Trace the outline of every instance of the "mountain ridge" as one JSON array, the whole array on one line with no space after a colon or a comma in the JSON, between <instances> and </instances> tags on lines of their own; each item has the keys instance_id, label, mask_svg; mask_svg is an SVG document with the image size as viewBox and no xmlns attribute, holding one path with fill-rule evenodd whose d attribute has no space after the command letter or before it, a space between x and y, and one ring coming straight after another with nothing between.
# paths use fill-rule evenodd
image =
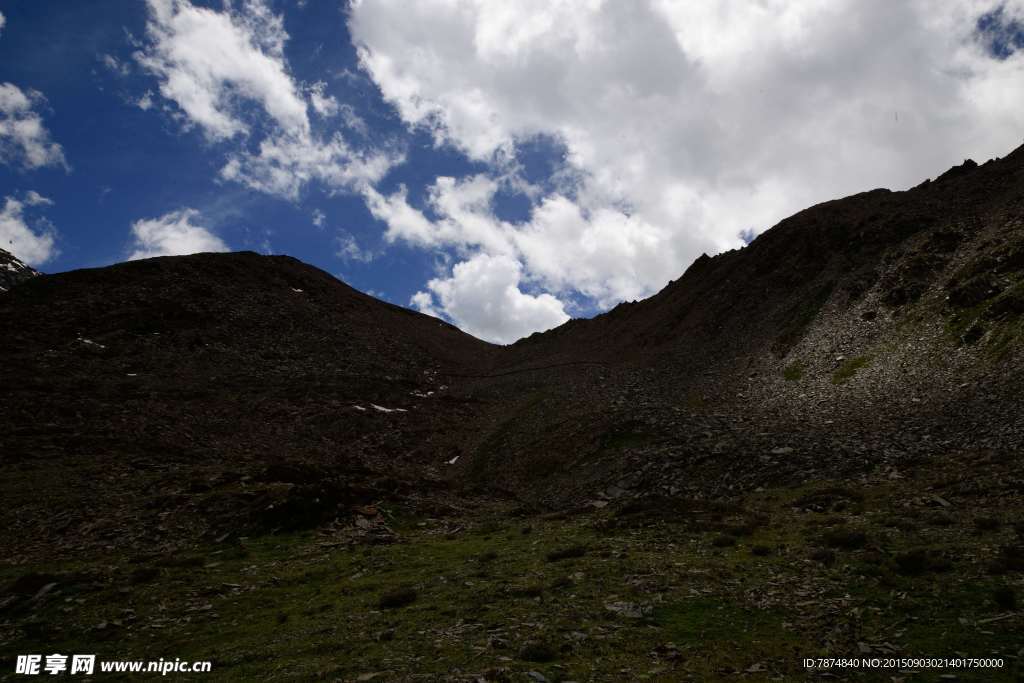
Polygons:
<instances>
[{"instance_id":1,"label":"mountain ridge","mask_svg":"<svg viewBox=\"0 0 1024 683\"><path fill-rule=\"evenodd\" d=\"M1019 443L1022 427L1014 388L1020 380L1024 270L1024 153L1019 149L1003 159L963 165L905 192L875 190L813 206L784 220L742 249L697 259L682 276L648 299L500 347L482 342L435 318L379 301L292 257L238 253L164 257L28 279L0 296L0 331L7 340L0 380L13 389L3 397L5 465L58 472L69 462L100 462L158 485L180 467L190 482L172 505L192 529L267 529L284 519L266 511L302 510L303 524L318 524L354 504L394 498L431 507L481 495L554 509L577 506L612 487L633 497L672 490L721 495L807 476L878 467L931 452L935 439L953 449L972 440L1002 450ZM46 536L47 514L12 490L29 514L9 527ZM735 463L780 448L794 451L739 473ZM144 488L116 504L142 505L150 496ZM148 534L144 514L132 533Z\"/></svg>"}]
</instances>

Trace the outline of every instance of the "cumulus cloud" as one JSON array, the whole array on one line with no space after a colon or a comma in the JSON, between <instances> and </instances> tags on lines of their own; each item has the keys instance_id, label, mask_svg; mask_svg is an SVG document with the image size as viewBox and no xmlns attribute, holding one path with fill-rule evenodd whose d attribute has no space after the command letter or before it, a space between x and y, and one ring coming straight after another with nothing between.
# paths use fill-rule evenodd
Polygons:
<instances>
[{"instance_id":1,"label":"cumulus cloud","mask_svg":"<svg viewBox=\"0 0 1024 683\"><path fill-rule=\"evenodd\" d=\"M0 14L0 33L2 33L4 27L6 22L6 20L3 14L1 12Z\"/></svg>"},{"instance_id":2,"label":"cumulus cloud","mask_svg":"<svg viewBox=\"0 0 1024 683\"><path fill-rule=\"evenodd\" d=\"M405 122L493 167L490 175L460 180L437 178L427 196L433 218L410 204L404 191L384 196L372 190L364 193L372 213L388 225L387 236L434 250L457 250L463 275L438 282L466 283L471 273L484 279L487 266L506 273L511 262L520 276L558 295L578 292L602 306L654 292L701 254L736 247L782 218L817 202L879 186L906 188L970 155L982 159L1005 153L1022 142L1024 123L1017 112L1024 97L1024 53L1004 37L997 47L978 20L1002 6L1001 27L1022 15L1022 1L956 0L951 2L866 0L685 3L657 0L630 2L525 2L358 0L351 6L349 27L363 66ZM529 220L514 225L500 221L493 212L494 183L502 164L522 143L541 136L557 140L566 150L564 173L573 182L534 199ZM430 305L458 320L493 312L463 307L459 319L433 286ZM477 329L494 330L493 317Z\"/></svg>"},{"instance_id":3,"label":"cumulus cloud","mask_svg":"<svg viewBox=\"0 0 1024 683\"><path fill-rule=\"evenodd\" d=\"M349 262L356 261L354 262L368 263L374 260L375 255L372 251L362 248L354 236L345 231L339 231L337 239L338 248L336 255L344 261Z\"/></svg>"},{"instance_id":4,"label":"cumulus cloud","mask_svg":"<svg viewBox=\"0 0 1024 683\"><path fill-rule=\"evenodd\" d=\"M126 76L130 74L130 65L109 54L104 54L101 60L106 68L118 76Z\"/></svg>"},{"instance_id":5,"label":"cumulus cloud","mask_svg":"<svg viewBox=\"0 0 1024 683\"><path fill-rule=\"evenodd\" d=\"M61 146L52 141L37 109L45 105L45 99L42 94L34 90L24 91L10 83L1 83L0 88L0 162L19 165L28 169L35 169L50 166L68 168Z\"/></svg>"},{"instance_id":6,"label":"cumulus cloud","mask_svg":"<svg viewBox=\"0 0 1024 683\"><path fill-rule=\"evenodd\" d=\"M297 199L302 188L311 181L320 181L328 188L341 189L361 187L377 182L397 161L396 157L370 150L357 150L351 147L341 135L337 134L326 140L317 140L309 136L295 136L286 133L263 139L259 145L259 151L255 153L244 150L231 154L220 174L223 179L240 182L258 191L290 199Z\"/></svg>"},{"instance_id":7,"label":"cumulus cloud","mask_svg":"<svg viewBox=\"0 0 1024 683\"><path fill-rule=\"evenodd\" d=\"M6 197L4 204L0 211L0 246L31 266L39 266L57 255L55 244L55 231L46 219L38 219L31 227L25 214L25 207L41 206L51 202L31 190L23 203L13 197ZM43 199L43 202L36 201L35 198Z\"/></svg>"},{"instance_id":8,"label":"cumulus cloud","mask_svg":"<svg viewBox=\"0 0 1024 683\"><path fill-rule=\"evenodd\" d=\"M664 230L639 218L608 207L596 207L586 212L580 204L561 194L550 194L535 205L527 222L513 224L496 218L492 210L494 196L500 183L484 175L477 175L459 180L440 176L428 191L428 204L438 219L431 220L421 211L409 205L404 189L386 197L370 190L365 194L372 214L389 226L384 237L390 241L403 240L420 246L440 248L453 245L465 253L481 252L514 258L524 266L531 278L550 292L567 295L577 292L605 307L621 300L638 298L676 274L673 260L663 252L673 244Z\"/></svg>"},{"instance_id":9,"label":"cumulus cloud","mask_svg":"<svg viewBox=\"0 0 1024 683\"><path fill-rule=\"evenodd\" d=\"M318 209L314 209L312 213L311 219L314 226L318 228L322 228L325 224L326 220L326 216L323 211Z\"/></svg>"},{"instance_id":10,"label":"cumulus cloud","mask_svg":"<svg viewBox=\"0 0 1024 683\"><path fill-rule=\"evenodd\" d=\"M451 277L431 279L427 285L428 291L419 292L413 296L410 303L424 313L439 316L434 301L463 330L480 338L497 343L510 343L535 331L549 329L565 322L569 319L560 301L548 293L534 295L523 292L520 287L522 276L520 263L510 257L479 254L454 266Z\"/></svg>"},{"instance_id":11,"label":"cumulus cloud","mask_svg":"<svg viewBox=\"0 0 1024 683\"><path fill-rule=\"evenodd\" d=\"M376 182L402 155L393 152L354 149L339 133L320 137L312 127L308 106L325 118L340 112L337 101L325 94L322 82L305 88L291 76L283 51L288 37L281 18L262 0L250 0L234 5L226 3L223 12L195 6L187 0L148 0L147 45L134 56L139 64L158 79L160 95L176 104L188 125L198 127L211 141L242 140L228 157L220 175L223 179L241 183L261 192L295 200L305 185L316 180L334 192ZM256 151L243 141L259 137Z\"/></svg>"},{"instance_id":12,"label":"cumulus cloud","mask_svg":"<svg viewBox=\"0 0 1024 683\"><path fill-rule=\"evenodd\" d=\"M25 193L24 203L30 206L49 206L54 204L53 200L46 197L33 190L30 190Z\"/></svg>"},{"instance_id":13,"label":"cumulus cloud","mask_svg":"<svg viewBox=\"0 0 1024 683\"><path fill-rule=\"evenodd\" d=\"M217 11L193 5L186 0L148 0L150 15L146 30L149 40L149 49L136 53L137 61L160 79L160 92L166 98L175 102L194 123L211 139L229 138L247 131L249 126L236 114L237 102L242 99L255 100L285 129L301 131L307 130L306 106L283 62L283 44L288 39L281 18L272 14L265 4L256 0L246 1L243 11Z\"/></svg>"},{"instance_id":14,"label":"cumulus cloud","mask_svg":"<svg viewBox=\"0 0 1024 683\"><path fill-rule=\"evenodd\" d=\"M337 115L340 109L340 105L335 97L325 94L326 83L322 81L318 81L309 87L309 91L310 103L316 112L323 117L329 117Z\"/></svg>"},{"instance_id":15,"label":"cumulus cloud","mask_svg":"<svg viewBox=\"0 0 1024 683\"><path fill-rule=\"evenodd\" d=\"M131 230L133 238L132 250L129 260L171 255L182 255L203 252L222 252L229 251L228 245L209 229L197 224L199 212L190 208L176 210L157 218L137 220L132 226Z\"/></svg>"}]
</instances>

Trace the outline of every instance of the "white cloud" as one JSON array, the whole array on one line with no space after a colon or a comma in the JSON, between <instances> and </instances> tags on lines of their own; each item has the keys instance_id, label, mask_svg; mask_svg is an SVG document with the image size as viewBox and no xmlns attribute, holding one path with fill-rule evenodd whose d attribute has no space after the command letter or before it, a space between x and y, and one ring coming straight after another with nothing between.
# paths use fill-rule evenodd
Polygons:
<instances>
[{"instance_id":1,"label":"white cloud","mask_svg":"<svg viewBox=\"0 0 1024 683\"><path fill-rule=\"evenodd\" d=\"M288 38L280 17L273 15L265 4L257 0L248 0L241 11L218 12L193 5L186 0L148 0L150 15L147 25L148 49L134 55L140 64L160 79L160 92L166 98L175 102L210 139L223 139L247 132L248 126L235 112L238 99L254 100L285 129L308 133L306 106L283 62L283 44Z\"/></svg>"},{"instance_id":2,"label":"white cloud","mask_svg":"<svg viewBox=\"0 0 1024 683\"><path fill-rule=\"evenodd\" d=\"M347 262L354 261L364 263L369 263L375 258L375 254L371 251L365 249L360 246L354 236L345 231L340 231L337 238L338 250L335 255Z\"/></svg>"},{"instance_id":3,"label":"white cloud","mask_svg":"<svg viewBox=\"0 0 1024 683\"><path fill-rule=\"evenodd\" d=\"M154 106L153 96L152 92L147 90L134 104L144 111L147 111Z\"/></svg>"},{"instance_id":4,"label":"white cloud","mask_svg":"<svg viewBox=\"0 0 1024 683\"><path fill-rule=\"evenodd\" d=\"M910 0L896 4L887 0L670 2L528 1L523 2L358 0L351 7L349 26L363 65L407 124L424 128L500 173L516 144L542 134L560 141L567 150L566 170L576 187L537 198L528 221L513 226L493 216L494 181L484 176L458 181L438 177L428 196L436 221L410 206L403 191L386 197L372 190L364 193L373 215L388 223L388 236L438 251L454 248L463 256L478 252L520 264L523 278L557 294L579 291L602 306L655 292L700 254L740 246L743 230L761 230L813 203L880 186L906 188L970 156L983 160L1008 152L1024 139L1019 103L1024 100L1024 50L995 60L976 35L977 18L999 4L993 0ZM1022 16L1023 1L1005 3L1007 16ZM455 317L440 296L434 305Z\"/></svg>"},{"instance_id":5,"label":"white cloud","mask_svg":"<svg viewBox=\"0 0 1024 683\"><path fill-rule=\"evenodd\" d=\"M49 206L54 204L53 200L43 196L34 190L30 190L25 193L24 203L30 206Z\"/></svg>"},{"instance_id":6,"label":"white cloud","mask_svg":"<svg viewBox=\"0 0 1024 683\"><path fill-rule=\"evenodd\" d=\"M318 209L314 209L312 213L312 222L314 226L318 228L322 228L325 224L326 220L326 216L324 212Z\"/></svg>"},{"instance_id":7,"label":"white cloud","mask_svg":"<svg viewBox=\"0 0 1024 683\"><path fill-rule=\"evenodd\" d=\"M677 275L675 264L685 256L681 253L666 254L664 250L674 248L664 230L639 218L608 207L584 211L579 204L558 193L549 195L538 202L526 223L515 224L500 220L493 215L492 202L500 183L482 174L460 180L441 176L429 190L428 203L438 219L434 222L408 203L404 189L386 197L372 190L365 192L370 213L389 226L384 238L390 241L402 240L421 246L441 249L453 245L465 254L477 251L514 258L523 265L530 278L552 293L568 296L575 291L593 299L603 307L619 301L638 298Z\"/></svg>"},{"instance_id":8,"label":"white cloud","mask_svg":"<svg viewBox=\"0 0 1024 683\"><path fill-rule=\"evenodd\" d=\"M312 181L323 183L330 191L349 190L379 180L387 170L401 159L401 153L355 149L339 134L318 136L309 119L307 101L322 116L329 117L341 111L336 100L324 94L324 83L303 88L290 73L282 49L288 38L280 15L275 15L264 0L246 0L236 6L227 2L222 12L192 5L188 0L148 0L147 47L136 54L136 60L159 80L159 94L177 104L188 124L198 126L211 141L258 137L258 151L243 142L229 156L219 176L248 186L255 190L297 201L302 188Z\"/></svg>"},{"instance_id":9,"label":"white cloud","mask_svg":"<svg viewBox=\"0 0 1024 683\"><path fill-rule=\"evenodd\" d=\"M309 92L310 102L316 112L323 117L329 117L337 115L341 106L335 97L325 94L326 83L322 81L318 81L309 87Z\"/></svg>"},{"instance_id":10,"label":"white cloud","mask_svg":"<svg viewBox=\"0 0 1024 683\"><path fill-rule=\"evenodd\" d=\"M432 279L427 285L428 291L419 292L413 296L410 303L422 312L438 316L435 299L443 311L463 330L480 338L497 343L510 343L535 331L549 329L566 322L569 318L560 302L549 294L530 295L520 290L521 268L516 260L508 257L479 254L454 266L452 277Z\"/></svg>"},{"instance_id":11,"label":"white cloud","mask_svg":"<svg viewBox=\"0 0 1024 683\"><path fill-rule=\"evenodd\" d=\"M37 194L30 191L24 203L12 197L7 197L0 212L0 246L30 265L37 266L49 260L57 255L54 231L48 221L40 220L34 229L28 223L24 214L25 205L34 206L46 204L32 201L32 197L41 197Z\"/></svg>"},{"instance_id":12,"label":"white cloud","mask_svg":"<svg viewBox=\"0 0 1024 683\"><path fill-rule=\"evenodd\" d=\"M41 93L31 90L26 93L12 83L1 83L0 88L0 163L17 164L29 169L35 169L50 166L68 168L61 146L51 140L50 135L35 107L45 105L45 99Z\"/></svg>"},{"instance_id":13,"label":"white cloud","mask_svg":"<svg viewBox=\"0 0 1024 683\"><path fill-rule=\"evenodd\" d=\"M232 155L221 171L221 178L242 183L258 191L294 200L298 199L301 189L311 181L319 181L329 188L342 189L362 187L378 181L401 157L373 151L361 151L351 148L339 133L328 140L316 140L311 137L283 134L261 140L258 154L243 150Z\"/></svg>"},{"instance_id":14,"label":"white cloud","mask_svg":"<svg viewBox=\"0 0 1024 683\"><path fill-rule=\"evenodd\" d=\"M144 219L134 222L131 229L133 238L132 251L129 260L171 255L182 255L203 252L222 252L229 251L229 247L209 229L196 224L200 212L189 208L184 208L153 219Z\"/></svg>"},{"instance_id":15,"label":"white cloud","mask_svg":"<svg viewBox=\"0 0 1024 683\"><path fill-rule=\"evenodd\" d=\"M113 73L120 76L127 76L130 72L130 65L109 54L104 54L102 57L103 64Z\"/></svg>"},{"instance_id":16,"label":"white cloud","mask_svg":"<svg viewBox=\"0 0 1024 683\"><path fill-rule=\"evenodd\" d=\"M2 33L2 31L5 25L6 21L5 17L1 12L0 14L0 33Z\"/></svg>"}]
</instances>

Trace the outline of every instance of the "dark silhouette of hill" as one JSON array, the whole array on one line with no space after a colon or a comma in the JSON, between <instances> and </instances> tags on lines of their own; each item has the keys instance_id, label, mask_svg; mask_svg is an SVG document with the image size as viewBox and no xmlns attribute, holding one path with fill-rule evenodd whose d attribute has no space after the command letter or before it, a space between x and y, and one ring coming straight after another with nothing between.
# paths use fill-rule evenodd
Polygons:
<instances>
[{"instance_id":1,"label":"dark silhouette of hill","mask_svg":"<svg viewBox=\"0 0 1024 683\"><path fill-rule=\"evenodd\" d=\"M6 544L48 543L56 529L64 534L101 519L122 532L122 543L153 542L215 530L259 530L308 526L331 520L348 506L390 496L418 497L445 485L439 473L458 446L460 429L475 413L472 404L442 391L448 371L477 371L494 349L442 321L373 299L321 271L291 258L240 253L158 258L34 278L15 286L0 299L0 337L4 338L0 383L0 450L3 454ZM82 534L97 543L100 534Z\"/></svg>"},{"instance_id":2,"label":"dark silhouette of hill","mask_svg":"<svg viewBox=\"0 0 1024 683\"><path fill-rule=\"evenodd\" d=\"M503 375L491 391L514 399L515 418L495 421L495 437L479 455L477 478L504 469L503 481L553 501L591 495L613 480L615 490L726 494L772 481L792 482L839 471L852 475L963 448L1019 449L1023 436L1020 386L1024 386L1024 147L979 166L970 160L904 193L879 189L811 207L781 222L742 249L696 260L681 277L650 298L519 341L499 357Z\"/></svg>"},{"instance_id":3,"label":"dark silhouette of hill","mask_svg":"<svg viewBox=\"0 0 1024 683\"><path fill-rule=\"evenodd\" d=\"M781 222L743 249L699 259L657 295L504 347L483 343L436 319L379 301L296 259L243 253L159 258L27 279L1 295L0 449L3 453L3 545L30 540L25 552L45 553L52 541L75 537L82 546L145 543L168 548L200 536L317 526L345 516L352 507L390 499L437 512L480 496L515 498L528 507L554 508L655 495L720 496L823 476L866 476L964 449L1019 450L1023 436L1020 400L1024 297L1024 148L979 166L969 161L907 192L876 190L812 207Z\"/></svg>"}]
</instances>

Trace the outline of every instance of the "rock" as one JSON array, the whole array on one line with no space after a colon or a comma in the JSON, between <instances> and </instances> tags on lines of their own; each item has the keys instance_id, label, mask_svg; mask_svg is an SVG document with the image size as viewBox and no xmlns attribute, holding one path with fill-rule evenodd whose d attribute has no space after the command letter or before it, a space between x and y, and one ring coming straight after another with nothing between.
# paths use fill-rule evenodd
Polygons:
<instances>
[{"instance_id":1,"label":"rock","mask_svg":"<svg viewBox=\"0 0 1024 683\"><path fill-rule=\"evenodd\" d=\"M130 577L130 583L137 584L148 582L156 578L159 574L159 570L154 567L139 567L133 571Z\"/></svg>"},{"instance_id":2,"label":"rock","mask_svg":"<svg viewBox=\"0 0 1024 683\"><path fill-rule=\"evenodd\" d=\"M777 456L786 455L793 453L795 449L787 446L788 447L778 447L771 450L770 453Z\"/></svg>"},{"instance_id":3,"label":"rock","mask_svg":"<svg viewBox=\"0 0 1024 683\"><path fill-rule=\"evenodd\" d=\"M547 643L540 641L533 641L525 645L519 652L519 659L526 661L542 663L550 662L556 660L557 654L553 648Z\"/></svg>"},{"instance_id":4,"label":"rock","mask_svg":"<svg viewBox=\"0 0 1024 683\"><path fill-rule=\"evenodd\" d=\"M527 672L527 676L538 683L547 683L548 679L544 675L536 671L532 670Z\"/></svg>"},{"instance_id":5,"label":"rock","mask_svg":"<svg viewBox=\"0 0 1024 683\"><path fill-rule=\"evenodd\" d=\"M643 604L618 601L605 604L605 609L623 617L633 619L640 619L649 616L653 613L653 607Z\"/></svg>"},{"instance_id":6,"label":"rock","mask_svg":"<svg viewBox=\"0 0 1024 683\"><path fill-rule=\"evenodd\" d=\"M6 250L0 249L0 292L6 291L17 284L24 281L40 275L40 273L22 262L12 254Z\"/></svg>"},{"instance_id":7,"label":"rock","mask_svg":"<svg viewBox=\"0 0 1024 683\"><path fill-rule=\"evenodd\" d=\"M386 592L380 596L378 605L382 609L395 609L404 607L409 605L416 601L418 594L414 588L400 588Z\"/></svg>"}]
</instances>

